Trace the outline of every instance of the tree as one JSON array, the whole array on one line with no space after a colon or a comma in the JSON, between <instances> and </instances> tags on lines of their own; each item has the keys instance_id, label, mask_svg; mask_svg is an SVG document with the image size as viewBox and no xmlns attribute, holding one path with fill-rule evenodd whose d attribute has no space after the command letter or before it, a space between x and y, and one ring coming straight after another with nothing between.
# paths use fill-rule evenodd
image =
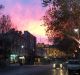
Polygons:
<instances>
[{"instance_id":1,"label":"tree","mask_svg":"<svg viewBox=\"0 0 80 75\"><path fill-rule=\"evenodd\" d=\"M11 19L9 15L6 15L2 13L2 9L4 9L4 7L1 3L0 8L0 33L4 33L8 32L11 28L12 24Z\"/></svg>"},{"instance_id":2,"label":"tree","mask_svg":"<svg viewBox=\"0 0 80 75\"><path fill-rule=\"evenodd\" d=\"M73 50L76 50L80 52L79 50L80 40L79 42L80 38L80 33L78 30L75 34L74 29L76 29L80 30L80 0L41 0L43 1L42 5L43 3L43 6L47 8L47 9L44 16L43 17L44 25L46 28L46 33L49 39L55 47L59 48L59 50L63 50L63 51L68 53L66 54L69 54L74 55L72 54L76 51ZM78 57L78 54L77 55Z\"/></svg>"},{"instance_id":3,"label":"tree","mask_svg":"<svg viewBox=\"0 0 80 75\"><path fill-rule=\"evenodd\" d=\"M0 34L0 49L3 49L3 54L5 58L9 58L8 57L10 53L10 49L11 43L9 39L6 35L7 34Z\"/></svg>"},{"instance_id":4,"label":"tree","mask_svg":"<svg viewBox=\"0 0 80 75\"><path fill-rule=\"evenodd\" d=\"M55 40L53 39L58 38L60 39L58 40L62 40L64 38L64 34L65 35L71 38L76 39L80 39L76 36L78 35L74 33L74 29L76 28L80 28L80 1L78 0L43 0L43 4L46 8L47 5L48 9L46 12L44 17L43 18L44 22L44 26L46 26L46 32L50 41L53 41L53 44Z\"/></svg>"},{"instance_id":5,"label":"tree","mask_svg":"<svg viewBox=\"0 0 80 75\"><path fill-rule=\"evenodd\" d=\"M4 7L1 3L0 6L0 18L2 14L2 9L4 9Z\"/></svg>"},{"instance_id":6,"label":"tree","mask_svg":"<svg viewBox=\"0 0 80 75\"><path fill-rule=\"evenodd\" d=\"M5 56L9 55L10 51L10 47L11 43L10 40L6 35L6 34L11 28L12 24L11 19L9 15L3 15L5 14L1 13L1 10L5 7L2 5L0 5L0 48L1 48L5 51L3 51Z\"/></svg>"},{"instance_id":7,"label":"tree","mask_svg":"<svg viewBox=\"0 0 80 75\"><path fill-rule=\"evenodd\" d=\"M0 54L3 55L4 58L1 58L5 60L9 58L11 53L12 53L12 50L17 47L18 47L19 43L19 41L18 43L21 33L20 35L19 31L17 31L13 28L14 29L10 29L8 32L4 33L1 33L0 36Z\"/></svg>"},{"instance_id":8,"label":"tree","mask_svg":"<svg viewBox=\"0 0 80 75\"><path fill-rule=\"evenodd\" d=\"M6 58L7 60L10 54L10 50L11 42L9 38L7 37L7 33L11 28L12 24L11 19L9 15L5 15L1 12L4 7L3 5L0 5L0 55L4 56L2 57L0 57L0 62L1 64L1 60L5 62L6 62Z\"/></svg>"},{"instance_id":9,"label":"tree","mask_svg":"<svg viewBox=\"0 0 80 75\"><path fill-rule=\"evenodd\" d=\"M57 38L55 38L55 42L56 40L59 41L55 44L55 48L56 46L57 48L66 52L69 50L70 52L70 50L74 52L75 49L78 49L78 43L73 39L66 36L63 36L65 37L61 40L60 40Z\"/></svg>"},{"instance_id":10,"label":"tree","mask_svg":"<svg viewBox=\"0 0 80 75\"><path fill-rule=\"evenodd\" d=\"M12 23L10 18L9 15L2 15L0 19L0 33L6 33L7 32L11 29Z\"/></svg>"},{"instance_id":11,"label":"tree","mask_svg":"<svg viewBox=\"0 0 80 75\"><path fill-rule=\"evenodd\" d=\"M4 8L4 7L1 3L0 8L0 10Z\"/></svg>"}]
</instances>

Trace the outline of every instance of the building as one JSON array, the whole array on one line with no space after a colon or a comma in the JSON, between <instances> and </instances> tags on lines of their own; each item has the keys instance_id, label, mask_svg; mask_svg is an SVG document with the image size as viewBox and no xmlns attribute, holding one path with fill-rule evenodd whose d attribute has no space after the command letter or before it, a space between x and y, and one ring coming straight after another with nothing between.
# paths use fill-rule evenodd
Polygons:
<instances>
[{"instance_id":1,"label":"building","mask_svg":"<svg viewBox=\"0 0 80 75\"><path fill-rule=\"evenodd\" d=\"M45 56L46 53L44 49L45 44L43 43L37 43L36 48L36 53L35 60L35 64L43 64L43 63Z\"/></svg>"},{"instance_id":2,"label":"building","mask_svg":"<svg viewBox=\"0 0 80 75\"><path fill-rule=\"evenodd\" d=\"M45 44L43 43L38 43L36 46L36 55L40 57L44 57L45 56L45 52L44 48Z\"/></svg>"},{"instance_id":3,"label":"building","mask_svg":"<svg viewBox=\"0 0 80 75\"><path fill-rule=\"evenodd\" d=\"M27 31L24 31L24 34L21 33L21 31L17 31L13 29L11 30L7 33L7 36L11 42L10 51L10 62L13 63L19 63L17 62L21 63L26 64L24 63L29 64L33 64L34 62L34 58L36 46L36 37L32 35L32 34Z\"/></svg>"},{"instance_id":4,"label":"building","mask_svg":"<svg viewBox=\"0 0 80 75\"><path fill-rule=\"evenodd\" d=\"M55 47L50 45L46 46L45 45L46 54L48 58L53 58L51 59L56 58L62 58L66 57L66 54L62 51Z\"/></svg>"},{"instance_id":5,"label":"building","mask_svg":"<svg viewBox=\"0 0 80 75\"><path fill-rule=\"evenodd\" d=\"M32 34L27 31L24 31L23 37L24 35L24 41L28 43L26 43L27 45L26 49L27 48L28 57L27 55L27 64L34 64L35 53L36 49L36 37L32 35Z\"/></svg>"}]
</instances>

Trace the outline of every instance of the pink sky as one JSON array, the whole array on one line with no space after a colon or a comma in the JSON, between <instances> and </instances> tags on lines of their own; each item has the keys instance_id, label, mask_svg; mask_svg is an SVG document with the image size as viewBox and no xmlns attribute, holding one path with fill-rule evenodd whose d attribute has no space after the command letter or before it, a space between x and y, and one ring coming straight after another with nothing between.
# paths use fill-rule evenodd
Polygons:
<instances>
[{"instance_id":1,"label":"pink sky","mask_svg":"<svg viewBox=\"0 0 80 75\"><path fill-rule=\"evenodd\" d=\"M22 31L22 32L27 30L28 31L37 37L37 42L41 42L48 43L47 38L47 36L45 34L45 27L40 25L44 24L43 23L42 19L41 21L43 14L44 16L44 12L45 12L42 7L41 4L41 0L33 0L33 2L31 2L28 0L22 0L24 1L20 0L2 0L4 1L0 1L1 4L2 2L4 6L5 4L5 9L3 10L8 11L6 13L10 15L13 23L14 23L15 27L17 27L18 30Z\"/></svg>"}]
</instances>

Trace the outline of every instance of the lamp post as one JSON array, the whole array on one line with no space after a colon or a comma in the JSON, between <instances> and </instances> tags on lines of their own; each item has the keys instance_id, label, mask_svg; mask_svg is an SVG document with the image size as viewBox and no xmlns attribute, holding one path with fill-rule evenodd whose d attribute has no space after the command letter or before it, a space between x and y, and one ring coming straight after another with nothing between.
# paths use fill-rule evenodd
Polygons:
<instances>
[{"instance_id":1,"label":"lamp post","mask_svg":"<svg viewBox=\"0 0 80 75\"><path fill-rule=\"evenodd\" d=\"M80 40L79 29L77 28L73 30L75 31L73 32L77 33L78 37L77 36L78 40L79 47L80 49Z\"/></svg>"},{"instance_id":2,"label":"lamp post","mask_svg":"<svg viewBox=\"0 0 80 75\"><path fill-rule=\"evenodd\" d=\"M77 35L78 44L78 48L80 48L80 37L79 32L79 28L75 28L77 29L74 29L74 31ZM78 53L77 49L76 51L75 49L75 53ZM77 54L76 54L77 56L79 55Z\"/></svg>"},{"instance_id":3,"label":"lamp post","mask_svg":"<svg viewBox=\"0 0 80 75\"><path fill-rule=\"evenodd\" d=\"M24 53L23 48L24 50L24 45L21 45L21 50L19 58L19 61L20 65L21 65L25 63L25 58L23 54Z\"/></svg>"},{"instance_id":4,"label":"lamp post","mask_svg":"<svg viewBox=\"0 0 80 75\"><path fill-rule=\"evenodd\" d=\"M19 56L21 56L23 52L24 46L25 45L21 45L20 47Z\"/></svg>"}]
</instances>

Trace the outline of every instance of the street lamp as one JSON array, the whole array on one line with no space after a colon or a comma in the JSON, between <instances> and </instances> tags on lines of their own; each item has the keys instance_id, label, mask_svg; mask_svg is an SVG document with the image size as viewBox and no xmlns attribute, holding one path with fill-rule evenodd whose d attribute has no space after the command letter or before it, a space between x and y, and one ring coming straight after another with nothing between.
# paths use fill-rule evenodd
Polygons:
<instances>
[{"instance_id":1,"label":"street lamp","mask_svg":"<svg viewBox=\"0 0 80 75\"><path fill-rule=\"evenodd\" d=\"M21 45L20 48L19 55L21 55L23 53L24 45Z\"/></svg>"},{"instance_id":2,"label":"street lamp","mask_svg":"<svg viewBox=\"0 0 80 75\"><path fill-rule=\"evenodd\" d=\"M21 45L22 50L24 47L24 45Z\"/></svg>"},{"instance_id":3,"label":"street lamp","mask_svg":"<svg viewBox=\"0 0 80 75\"><path fill-rule=\"evenodd\" d=\"M78 39L77 38L78 44L79 49L80 47L80 37L79 32L79 28L77 28L73 30L75 31L73 32L77 33L77 37ZM75 53L78 53L77 49L76 51L75 49ZM74 56L75 58L77 54L73 54Z\"/></svg>"},{"instance_id":4,"label":"street lamp","mask_svg":"<svg viewBox=\"0 0 80 75\"><path fill-rule=\"evenodd\" d=\"M73 32L77 33L78 37L79 49L80 47L80 40L79 35L80 37L79 33L79 29L77 28L73 30L75 31Z\"/></svg>"},{"instance_id":5,"label":"street lamp","mask_svg":"<svg viewBox=\"0 0 80 75\"><path fill-rule=\"evenodd\" d=\"M77 33L78 37L78 41L79 39L79 29L77 28L73 30L75 31L73 32Z\"/></svg>"},{"instance_id":6,"label":"street lamp","mask_svg":"<svg viewBox=\"0 0 80 75\"><path fill-rule=\"evenodd\" d=\"M74 30L76 33L79 32L79 29L74 29Z\"/></svg>"}]
</instances>

